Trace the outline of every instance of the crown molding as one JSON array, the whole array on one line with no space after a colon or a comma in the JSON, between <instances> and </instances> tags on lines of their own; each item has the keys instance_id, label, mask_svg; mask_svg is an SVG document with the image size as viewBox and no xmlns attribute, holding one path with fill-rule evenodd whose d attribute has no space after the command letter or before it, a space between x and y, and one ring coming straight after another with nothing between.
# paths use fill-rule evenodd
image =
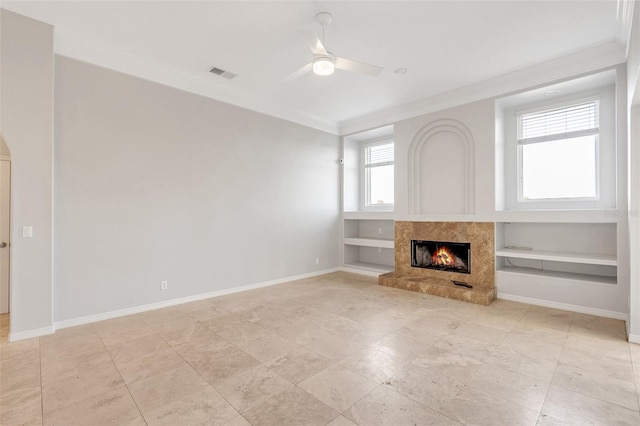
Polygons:
<instances>
[{"instance_id":1,"label":"crown molding","mask_svg":"<svg viewBox=\"0 0 640 426\"><path fill-rule=\"evenodd\" d=\"M626 61L626 48L618 40L609 43L598 46L508 73L471 85L445 92L417 101L379 111L339 123L340 134L344 136L360 132L426 114L486 99L493 98L516 92L599 71L612 68Z\"/></svg>"},{"instance_id":2,"label":"crown molding","mask_svg":"<svg viewBox=\"0 0 640 426\"><path fill-rule=\"evenodd\" d=\"M628 50L630 45L630 41L633 18L634 6L637 0L617 0L617 14L618 32L617 36L619 41L626 47L625 56L628 56Z\"/></svg>"},{"instance_id":3,"label":"crown molding","mask_svg":"<svg viewBox=\"0 0 640 426\"><path fill-rule=\"evenodd\" d=\"M241 92L236 88L224 85L219 82L197 77L181 71L126 53L110 45L86 40L80 34L56 29L54 33L54 52L59 55L78 60L164 85L182 90L250 110L333 134L338 134L338 124L320 117L281 107L268 100L260 99L247 93Z\"/></svg>"},{"instance_id":4,"label":"crown molding","mask_svg":"<svg viewBox=\"0 0 640 426\"><path fill-rule=\"evenodd\" d=\"M345 136L440 110L511 93L575 76L613 67L625 61L627 45L619 40L492 78L479 83L452 90L410 103L382 110L363 116L337 123L317 116L281 107L267 100L261 99L219 82L198 77L124 52L110 45L87 40L79 34L55 29L54 35L54 50L56 54L110 69L257 112L337 135ZM631 29L631 19L634 0L619 0L619 23L628 22L628 29L620 29L620 35Z\"/></svg>"}]
</instances>

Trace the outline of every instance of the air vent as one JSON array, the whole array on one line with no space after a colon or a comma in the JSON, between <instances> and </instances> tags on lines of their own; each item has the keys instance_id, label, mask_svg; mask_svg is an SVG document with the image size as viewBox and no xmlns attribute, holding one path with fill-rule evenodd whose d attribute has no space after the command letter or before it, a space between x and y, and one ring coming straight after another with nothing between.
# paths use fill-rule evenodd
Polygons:
<instances>
[{"instance_id":1,"label":"air vent","mask_svg":"<svg viewBox=\"0 0 640 426\"><path fill-rule=\"evenodd\" d=\"M209 71L210 73L223 77L227 79L232 79L238 76L238 75L219 68L217 67L212 67Z\"/></svg>"}]
</instances>

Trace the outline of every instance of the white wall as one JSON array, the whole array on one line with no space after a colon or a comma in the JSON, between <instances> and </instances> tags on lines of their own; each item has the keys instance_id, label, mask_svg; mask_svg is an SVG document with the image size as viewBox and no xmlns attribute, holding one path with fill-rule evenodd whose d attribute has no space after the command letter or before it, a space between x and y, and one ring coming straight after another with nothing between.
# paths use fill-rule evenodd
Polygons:
<instances>
[{"instance_id":1,"label":"white wall","mask_svg":"<svg viewBox=\"0 0 640 426\"><path fill-rule=\"evenodd\" d=\"M342 171L343 193L343 211L358 211L362 203L360 195L362 187L360 180L361 176L361 160L360 162L361 149L360 142L351 140L348 138L343 138L343 166Z\"/></svg>"},{"instance_id":2,"label":"white wall","mask_svg":"<svg viewBox=\"0 0 640 426\"><path fill-rule=\"evenodd\" d=\"M0 133L11 151L12 163L12 206L11 289L11 339L27 337L31 331L41 334L52 331L52 180L53 134L53 27L0 8L1 65L0 72ZM21 238L22 226L33 226L33 239Z\"/></svg>"},{"instance_id":3,"label":"white wall","mask_svg":"<svg viewBox=\"0 0 640 426\"><path fill-rule=\"evenodd\" d=\"M326 133L70 59L56 57L55 236L55 321L61 321L166 300L338 267L339 203L339 138ZM169 290L160 291L160 280L168 280Z\"/></svg>"},{"instance_id":4,"label":"white wall","mask_svg":"<svg viewBox=\"0 0 640 426\"><path fill-rule=\"evenodd\" d=\"M505 131L505 107L499 102L495 102L495 174L495 210L504 210L507 202L506 197L506 188L507 182L505 170L506 166L504 159L507 146Z\"/></svg>"},{"instance_id":5,"label":"white wall","mask_svg":"<svg viewBox=\"0 0 640 426\"><path fill-rule=\"evenodd\" d=\"M640 5L635 4L627 65L627 89L629 108L628 122L629 128L629 170L628 191L629 207L628 211L629 233L630 281L630 295L629 299L630 311L629 332L630 340L640 344Z\"/></svg>"}]
</instances>

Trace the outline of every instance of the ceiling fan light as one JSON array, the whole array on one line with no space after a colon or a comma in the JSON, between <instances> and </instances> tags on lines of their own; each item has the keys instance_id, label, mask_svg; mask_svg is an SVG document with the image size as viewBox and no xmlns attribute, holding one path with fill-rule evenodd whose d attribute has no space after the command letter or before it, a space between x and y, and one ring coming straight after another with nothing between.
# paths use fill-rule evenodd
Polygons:
<instances>
[{"instance_id":1,"label":"ceiling fan light","mask_svg":"<svg viewBox=\"0 0 640 426\"><path fill-rule=\"evenodd\" d=\"M333 74L334 70L335 70L335 66L334 62L331 57L326 56L322 56L314 59L313 64L313 70L314 74L321 76L327 76Z\"/></svg>"}]
</instances>

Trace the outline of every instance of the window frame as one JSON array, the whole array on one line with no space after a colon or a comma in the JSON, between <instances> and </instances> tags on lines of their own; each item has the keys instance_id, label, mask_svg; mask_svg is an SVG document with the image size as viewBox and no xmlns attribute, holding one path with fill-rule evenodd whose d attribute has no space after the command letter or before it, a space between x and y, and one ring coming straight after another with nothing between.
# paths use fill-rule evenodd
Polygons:
<instances>
[{"instance_id":1,"label":"window frame","mask_svg":"<svg viewBox=\"0 0 640 426\"><path fill-rule=\"evenodd\" d=\"M393 211L395 204L395 141L391 136L378 139L365 141L361 142L361 180L362 184L361 191L362 196L361 200L362 210L377 211L383 210L388 211ZM371 194L370 177L370 171L372 167L378 167L387 166L392 164L394 172L394 203L374 204L370 203ZM367 149L373 146L386 145L391 143L394 153L394 161L377 164L373 166L366 164L367 153Z\"/></svg>"},{"instance_id":2,"label":"window frame","mask_svg":"<svg viewBox=\"0 0 640 426\"><path fill-rule=\"evenodd\" d=\"M515 139L517 163L516 168L517 185L516 202L520 205L524 205L544 203L550 204L592 202L598 202L601 198L601 156L600 141L601 129L600 125L601 109L601 95L592 95L592 96L572 98L562 102L546 103L533 108L519 109L515 111L516 131ZM581 136L595 136L594 144L595 154L595 196L591 197L534 198L536 199L523 198L523 192L524 177L523 174L523 146L532 144L559 141L575 138ZM534 140L521 139L522 123L521 117L525 115L548 110L552 110L586 103L595 102L596 106L596 126L594 130L588 130L572 131L549 136L529 138Z\"/></svg>"}]
</instances>

